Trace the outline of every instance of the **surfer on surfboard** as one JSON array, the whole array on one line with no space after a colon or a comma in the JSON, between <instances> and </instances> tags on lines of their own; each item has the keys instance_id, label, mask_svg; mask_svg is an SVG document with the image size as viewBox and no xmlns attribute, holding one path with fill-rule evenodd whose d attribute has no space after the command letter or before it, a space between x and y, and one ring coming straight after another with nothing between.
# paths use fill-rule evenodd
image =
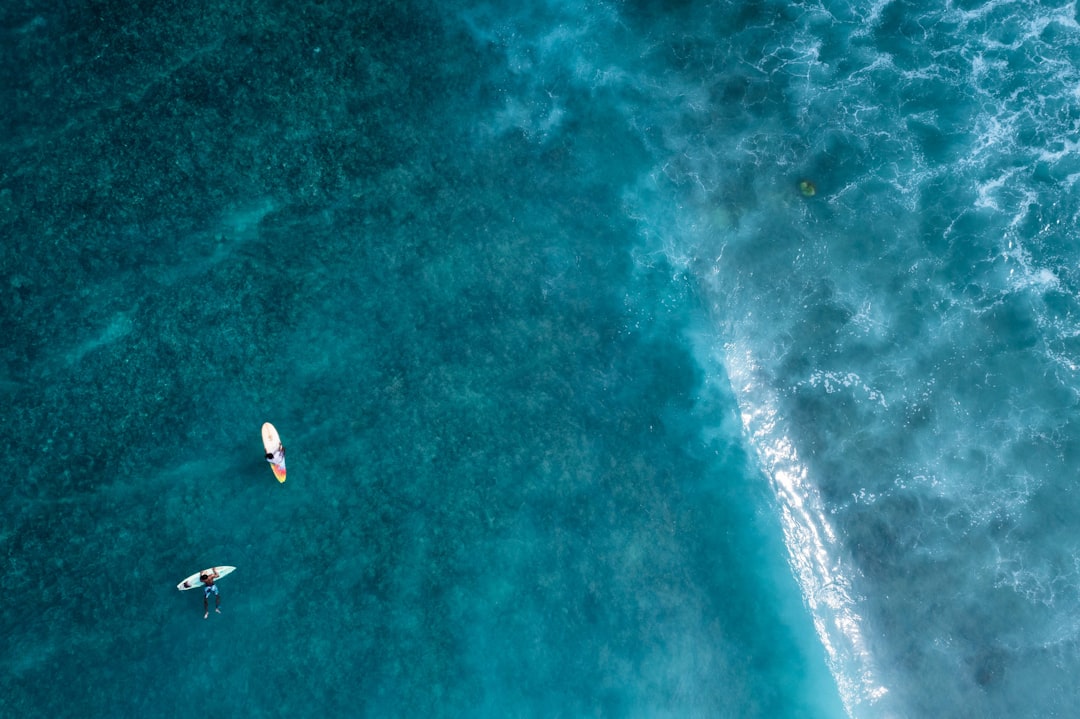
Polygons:
<instances>
[{"instance_id":1,"label":"surfer on surfboard","mask_svg":"<svg viewBox=\"0 0 1080 719\"><path fill-rule=\"evenodd\" d=\"M214 580L220 576L215 569L205 571L198 577L204 583L204 619L208 619L209 609L209 603L208 598L212 592L216 598L215 605L215 612L220 614L220 608L221 600L218 587L214 584Z\"/></svg>"},{"instance_id":2,"label":"surfer on surfboard","mask_svg":"<svg viewBox=\"0 0 1080 719\"><path fill-rule=\"evenodd\" d=\"M266 453L266 460L271 463L275 469L275 475L280 478L285 476L285 447L279 443L278 447L275 451Z\"/></svg>"},{"instance_id":3,"label":"surfer on surfboard","mask_svg":"<svg viewBox=\"0 0 1080 719\"><path fill-rule=\"evenodd\" d=\"M286 482L285 449L276 428L271 423L267 422L262 425L262 435L265 457L270 462L273 473L280 483Z\"/></svg>"}]
</instances>

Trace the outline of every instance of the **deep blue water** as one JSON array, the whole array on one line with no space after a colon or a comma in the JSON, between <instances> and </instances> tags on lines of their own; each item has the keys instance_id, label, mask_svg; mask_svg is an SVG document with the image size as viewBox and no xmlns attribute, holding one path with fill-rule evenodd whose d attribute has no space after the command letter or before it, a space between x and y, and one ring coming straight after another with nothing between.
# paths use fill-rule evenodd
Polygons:
<instances>
[{"instance_id":1,"label":"deep blue water","mask_svg":"<svg viewBox=\"0 0 1080 719\"><path fill-rule=\"evenodd\" d=\"M0 421L9 460L0 538L5 564L0 716L184 716L209 705L218 716L435 717L1069 717L1080 696L1080 494L1076 490L1080 259L1080 31L1075 4L957 3L622 2L472 3L86 2L65 7L28 0L0 7L0 323ZM220 584L224 614L203 621L200 595L174 589L187 574L217 563L239 567ZM275 423L288 450L289 480L279 486L262 457L259 426Z\"/></svg>"}]
</instances>

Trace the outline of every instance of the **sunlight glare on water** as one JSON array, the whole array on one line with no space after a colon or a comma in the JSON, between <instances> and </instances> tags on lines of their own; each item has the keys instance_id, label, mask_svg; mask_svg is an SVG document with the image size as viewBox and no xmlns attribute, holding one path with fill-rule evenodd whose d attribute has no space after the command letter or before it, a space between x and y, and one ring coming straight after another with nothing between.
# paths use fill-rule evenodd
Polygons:
<instances>
[{"instance_id":1,"label":"sunlight glare on water","mask_svg":"<svg viewBox=\"0 0 1080 719\"><path fill-rule=\"evenodd\" d=\"M778 502L785 540L793 572L797 577L847 710L853 716L861 716L860 710L877 704L889 691L876 679L872 656L864 636L864 621L857 611L849 578L854 570L843 562L844 553L814 485L808 481L806 467L800 462L796 448L780 427L775 401L770 399L768 389L754 378L759 369L749 348L731 342L724 349L725 363L738 399L743 427L757 453L761 467L769 479Z\"/></svg>"}]
</instances>

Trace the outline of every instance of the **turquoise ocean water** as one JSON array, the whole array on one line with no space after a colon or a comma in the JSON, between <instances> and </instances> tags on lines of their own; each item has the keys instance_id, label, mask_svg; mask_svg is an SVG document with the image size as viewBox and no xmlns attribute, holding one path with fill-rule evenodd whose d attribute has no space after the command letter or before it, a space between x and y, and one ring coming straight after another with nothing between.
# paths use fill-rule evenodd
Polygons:
<instances>
[{"instance_id":1,"label":"turquoise ocean water","mask_svg":"<svg viewBox=\"0 0 1080 719\"><path fill-rule=\"evenodd\" d=\"M1 427L5 443L0 717L185 716L196 710L246 717L1065 717L1080 699L1080 494L1077 490L1080 290L1080 28L1075 3L743 2L172 2L21 2L0 7L0 348ZM239 567L220 584L224 614L203 621L201 596L174 588L187 574L217 563ZM275 423L288 450L289 480L278 485L262 457L259 426Z\"/></svg>"}]
</instances>

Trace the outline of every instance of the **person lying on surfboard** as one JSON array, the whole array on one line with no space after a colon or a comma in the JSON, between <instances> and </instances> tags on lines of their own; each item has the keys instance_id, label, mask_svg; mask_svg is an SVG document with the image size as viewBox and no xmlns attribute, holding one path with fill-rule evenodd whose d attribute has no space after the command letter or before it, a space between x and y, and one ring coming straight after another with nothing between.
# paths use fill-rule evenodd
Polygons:
<instances>
[{"instance_id":1,"label":"person lying on surfboard","mask_svg":"<svg viewBox=\"0 0 1080 719\"><path fill-rule=\"evenodd\" d=\"M268 462L279 468L284 472L285 470L285 449L283 445L279 443L278 449L271 453L269 451L265 456Z\"/></svg>"},{"instance_id":2,"label":"person lying on surfboard","mask_svg":"<svg viewBox=\"0 0 1080 719\"><path fill-rule=\"evenodd\" d=\"M204 619L208 618L209 610L209 605L208 598L212 592L216 596L215 608L215 612L220 614L220 607L221 601L218 587L214 584L214 580L219 576L216 570L212 570L212 573L205 573L200 574L200 579L204 585Z\"/></svg>"}]
</instances>

